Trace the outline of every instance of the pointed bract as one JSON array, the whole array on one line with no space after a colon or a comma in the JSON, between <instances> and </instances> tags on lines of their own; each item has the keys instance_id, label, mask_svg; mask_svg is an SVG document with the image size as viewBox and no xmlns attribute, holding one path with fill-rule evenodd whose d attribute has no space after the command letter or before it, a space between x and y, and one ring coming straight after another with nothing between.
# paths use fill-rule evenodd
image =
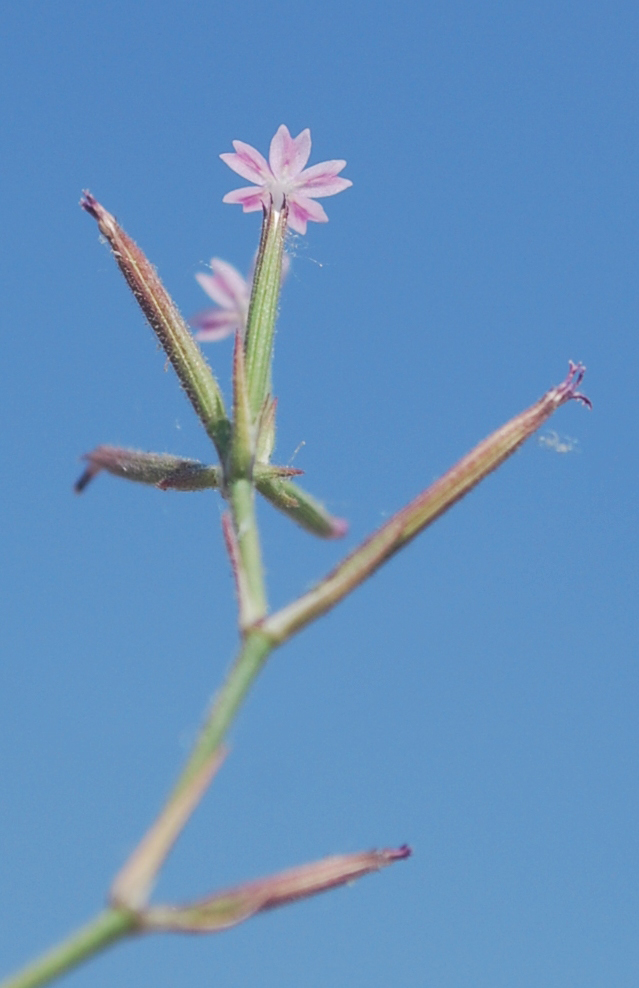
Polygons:
<instances>
[{"instance_id":1,"label":"pointed bract","mask_svg":"<svg viewBox=\"0 0 639 988\"><path fill-rule=\"evenodd\" d=\"M576 400L591 408L590 400L577 390L585 374L585 366L569 361L569 375L561 384L551 389L534 404L501 427L480 443L439 479L392 517L378 530L341 562L326 578L291 604L272 614L262 623L261 630L279 644L313 620L325 613L367 578L395 553L457 502L499 466L545 423L556 410L570 400Z\"/></svg>"},{"instance_id":2,"label":"pointed bract","mask_svg":"<svg viewBox=\"0 0 639 988\"><path fill-rule=\"evenodd\" d=\"M89 464L74 486L76 493L81 493L98 473L104 471L121 478L158 487L163 490L173 489L184 491L196 491L219 488L222 482L222 471L220 467L206 465L198 461L179 457L169 454L147 453L130 449L102 445L81 457Z\"/></svg>"},{"instance_id":3,"label":"pointed bract","mask_svg":"<svg viewBox=\"0 0 639 988\"><path fill-rule=\"evenodd\" d=\"M321 503L289 479L264 471L256 471L255 480L257 490L276 508L285 514L307 531L322 538L333 539L344 537L348 530L348 524L345 520L332 516Z\"/></svg>"},{"instance_id":4,"label":"pointed bract","mask_svg":"<svg viewBox=\"0 0 639 988\"><path fill-rule=\"evenodd\" d=\"M140 914L141 929L180 932L219 932L243 921L258 913L297 901L345 884L410 856L412 850L406 845L399 848L334 856L225 891L206 899L182 907L168 906L151 907Z\"/></svg>"},{"instance_id":5,"label":"pointed bract","mask_svg":"<svg viewBox=\"0 0 639 988\"><path fill-rule=\"evenodd\" d=\"M225 454L229 428L222 397L217 381L181 315L159 278L155 269L135 242L127 235L114 217L86 190L80 203L82 208L97 221L99 230L109 243L116 261L127 283L176 372L187 395L222 458Z\"/></svg>"}]
</instances>

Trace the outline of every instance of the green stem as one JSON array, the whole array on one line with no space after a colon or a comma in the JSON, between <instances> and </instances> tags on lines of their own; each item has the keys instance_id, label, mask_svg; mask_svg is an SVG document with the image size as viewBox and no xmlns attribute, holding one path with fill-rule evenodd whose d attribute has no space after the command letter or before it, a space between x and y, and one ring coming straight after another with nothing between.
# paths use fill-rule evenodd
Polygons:
<instances>
[{"instance_id":1,"label":"green stem","mask_svg":"<svg viewBox=\"0 0 639 988\"><path fill-rule=\"evenodd\" d=\"M135 932L137 917L132 912L116 909L108 909L98 915L95 919L75 933L62 943L19 972L0 983L0 988L35 988L70 970L116 941Z\"/></svg>"},{"instance_id":2,"label":"green stem","mask_svg":"<svg viewBox=\"0 0 639 988\"><path fill-rule=\"evenodd\" d=\"M259 631L252 631L245 638L241 649L224 685L219 693L194 749L174 789L173 796L192 778L221 743L252 684L275 645ZM138 920L134 913L120 909L108 909L65 941L19 972L0 983L0 988L33 988L46 984L122 938L135 933Z\"/></svg>"},{"instance_id":3,"label":"green stem","mask_svg":"<svg viewBox=\"0 0 639 988\"><path fill-rule=\"evenodd\" d=\"M259 630L253 630L246 635L239 653L230 671L224 684L218 694L193 751L177 782L172 796L188 783L222 742L238 710L271 651L277 646Z\"/></svg>"},{"instance_id":4,"label":"green stem","mask_svg":"<svg viewBox=\"0 0 639 988\"><path fill-rule=\"evenodd\" d=\"M281 212L271 207L265 212L261 240L257 258L246 332L246 370L250 408L254 419L259 415L265 400L271 389L271 368L274 334L281 280L281 269L288 211L285 204Z\"/></svg>"},{"instance_id":5,"label":"green stem","mask_svg":"<svg viewBox=\"0 0 639 988\"><path fill-rule=\"evenodd\" d=\"M231 508L240 557L246 591L245 599L240 601L240 616L242 627L247 627L264 617L267 609L259 535L255 511L255 497L253 483L245 478L238 478L231 483L228 497Z\"/></svg>"}]
</instances>

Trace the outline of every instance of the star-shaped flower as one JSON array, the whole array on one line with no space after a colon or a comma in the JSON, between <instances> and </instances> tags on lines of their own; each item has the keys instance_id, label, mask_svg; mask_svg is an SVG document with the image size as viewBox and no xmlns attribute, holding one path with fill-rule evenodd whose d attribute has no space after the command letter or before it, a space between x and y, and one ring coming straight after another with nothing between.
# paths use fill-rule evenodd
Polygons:
<instances>
[{"instance_id":1,"label":"star-shaped flower","mask_svg":"<svg viewBox=\"0 0 639 988\"><path fill-rule=\"evenodd\" d=\"M196 273L196 280L213 301L217 303L217 307L204 310L191 317L190 324L195 331L195 338L203 342L217 342L231 335L238 329L243 335L246 329L253 277L253 266L246 279L232 264L214 257L209 265L214 274L204 273ZM290 256L284 252L282 260L282 282L290 269Z\"/></svg>"},{"instance_id":2,"label":"star-shaped flower","mask_svg":"<svg viewBox=\"0 0 639 988\"><path fill-rule=\"evenodd\" d=\"M243 334L246 326L251 290L251 280L246 280L234 266L218 258L213 258L210 265L213 273L197 273L195 277L200 285L218 307L205 310L191 318L190 323L195 330L196 339L206 342L214 342L224 339L239 329Z\"/></svg>"},{"instance_id":3,"label":"star-shaped flower","mask_svg":"<svg viewBox=\"0 0 639 988\"><path fill-rule=\"evenodd\" d=\"M281 210L285 199L288 205L288 222L291 228L302 235L306 233L307 221L327 222L328 218L323 208L314 199L337 194L353 184L350 180L338 176L347 163L343 160L329 160L305 169L311 150L310 129L303 130L296 138L292 138L287 127L281 124L270 144L269 163L255 148L241 141L232 141L236 153L224 153L219 156L235 172L255 185L235 190L224 196L223 202L242 204L244 212L258 211L272 202L276 210Z\"/></svg>"}]
</instances>

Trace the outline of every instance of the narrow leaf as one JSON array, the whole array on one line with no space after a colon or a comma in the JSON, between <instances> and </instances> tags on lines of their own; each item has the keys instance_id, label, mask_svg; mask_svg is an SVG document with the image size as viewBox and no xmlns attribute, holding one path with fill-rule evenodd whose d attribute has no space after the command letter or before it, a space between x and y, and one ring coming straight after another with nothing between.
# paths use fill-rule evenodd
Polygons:
<instances>
[{"instance_id":1,"label":"narrow leaf","mask_svg":"<svg viewBox=\"0 0 639 988\"><path fill-rule=\"evenodd\" d=\"M289 480L267 472L256 471L254 477L257 490L276 508L285 514L307 531L320 537L332 539L344 536L349 528L344 520L330 515L321 503L297 485Z\"/></svg>"},{"instance_id":2,"label":"narrow leaf","mask_svg":"<svg viewBox=\"0 0 639 988\"><path fill-rule=\"evenodd\" d=\"M148 930L183 932L219 932L243 921L260 912L283 906L345 884L410 856L411 849L405 846L400 848L336 856L292 869L258 881L227 890L209 898L184 906L156 906L145 910L141 918L142 928Z\"/></svg>"},{"instance_id":3,"label":"narrow leaf","mask_svg":"<svg viewBox=\"0 0 639 988\"><path fill-rule=\"evenodd\" d=\"M225 456L229 430L222 397L217 381L181 315L161 282L157 273L142 251L94 197L86 192L81 202L83 209L96 219L100 231L110 244L115 259L138 303L172 364L189 399L221 456Z\"/></svg>"},{"instance_id":4,"label":"narrow leaf","mask_svg":"<svg viewBox=\"0 0 639 988\"><path fill-rule=\"evenodd\" d=\"M507 423L482 442L437 481L399 512L355 550L313 589L262 622L260 629L276 643L282 642L311 621L325 613L367 578L382 564L465 495L483 479L505 461L520 445L540 428L560 406L571 400L577 400L591 407L591 401L577 390L586 369L570 362L570 372L563 383L547 392L539 401Z\"/></svg>"},{"instance_id":5,"label":"narrow leaf","mask_svg":"<svg viewBox=\"0 0 639 988\"><path fill-rule=\"evenodd\" d=\"M198 461L179 457L168 454L146 453L135 450L103 445L81 457L89 464L74 486L76 492L81 493L98 473L103 470L116 476L136 482L152 485L164 489L172 489L184 491L195 491L219 488L221 484L222 473L220 467L206 465Z\"/></svg>"}]
</instances>

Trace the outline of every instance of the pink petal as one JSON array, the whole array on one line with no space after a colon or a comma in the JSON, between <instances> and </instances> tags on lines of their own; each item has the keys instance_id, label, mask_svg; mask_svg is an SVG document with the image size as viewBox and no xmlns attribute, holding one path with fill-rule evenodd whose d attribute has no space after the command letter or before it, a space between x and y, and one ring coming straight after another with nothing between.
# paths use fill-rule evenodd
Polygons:
<instances>
[{"instance_id":1,"label":"pink petal","mask_svg":"<svg viewBox=\"0 0 639 988\"><path fill-rule=\"evenodd\" d=\"M346 178L337 177L339 172L346 166L346 160L332 160L320 163L302 172L295 183L295 187L309 197L321 197L334 195L351 186L352 182Z\"/></svg>"},{"instance_id":2,"label":"pink petal","mask_svg":"<svg viewBox=\"0 0 639 988\"><path fill-rule=\"evenodd\" d=\"M278 181L295 178L304 168L310 156L311 148L311 142L310 129L306 129L299 134L297 138L293 139L285 125L281 125L271 141L269 157L271 171Z\"/></svg>"},{"instance_id":3,"label":"pink petal","mask_svg":"<svg viewBox=\"0 0 639 988\"><path fill-rule=\"evenodd\" d=\"M235 267L227 262L217 258L213 258L211 262L211 268L215 273L215 277L220 290L226 294L236 306L244 304L250 293L249 287L246 281Z\"/></svg>"},{"instance_id":4,"label":"pink petal","mask_svg":"<svg viewBox=\"0 0 639 988\"><path fill-rule=\"evenodd\" d=\"M259 188L252 186L231 191L223 197L223 202L227 203L242 204L244 212L248 212L261 210L264 203L265 193Z\"/></svg>"},{"instance_id":5,"label":"pink petal","mask_svg":"<svg viewBox=\"0 0 639 988\"><path fill-rule=\"evenodd\" d=\"M195 332L195 338L205 342L216 342L233 334L240 325L240 318L238 313L233 313L226 310L220 309L216 310L205 310L191 318L190 323Z\"/></svg>"},{"instance_id":6,"label":"pink petal","mask_svg":"<svg viewBox=\"0 0 639 988\"><path fill-rule=\"evenodd\" d=\"M219 342L233 335L238 327L229 326L227 327L223 327L218 330L203 330L195 333L195 339L201 342L206 343L210 342L215 343Z\"/></svg>"},{"instance_id":7,"label":"pink petal","mask_svg":"<svg viewBox=\"0 0 639 988\"><path fill-rule=\"evenodd\" d=\"M303 235L305 235L308 221L323 222L328 222L328 217L321 205L317 203L313 200L302 195L296 193L288 198L289 210L288 222L290 227L297 232Z\"/></svg>"},{"instance_id":8,"label":"pink petal","mask_svg":"<svg viewBox=\"0 0 639 988\"><path fill-rule=\"evenodd\" d=\"M216 308L211 308L199 312L192 316L189 321L191 326L195 328L204 330L215 329L228 325L237 325L240 321L241 317L239 312L226 309Z\"/></svg>"},{"instance_id":9,"label":"pink petal","mask_svg":"<svg viewBox=\"0 0 639 988\"><path fill-rule=\"evenodd\" d=\"M234 307L235 303L233 297L225 290L225 286L221 283L217 276L206 273L198 272L195 276L197 281L204 291L220 306L226 309Z\"/></svg>"},{"instance_id":10,"label":"pink petal","mask_svg":"<svg viewBox=\"0 0 639 988\"><path fill-rule=\"evenodd\" d=\"M241 141L232 141L236 153L224 153L219 156L229 167L244 178L257 184L261 185L272 177L270 169L265 159L257 149Z\"/></svg>"}]
</instances>

